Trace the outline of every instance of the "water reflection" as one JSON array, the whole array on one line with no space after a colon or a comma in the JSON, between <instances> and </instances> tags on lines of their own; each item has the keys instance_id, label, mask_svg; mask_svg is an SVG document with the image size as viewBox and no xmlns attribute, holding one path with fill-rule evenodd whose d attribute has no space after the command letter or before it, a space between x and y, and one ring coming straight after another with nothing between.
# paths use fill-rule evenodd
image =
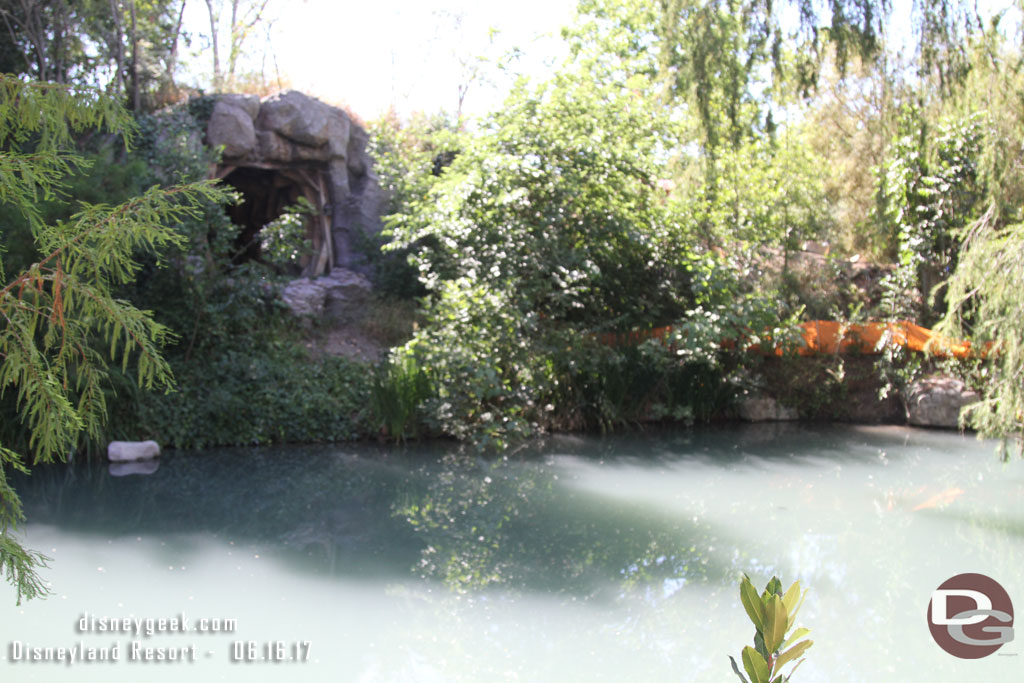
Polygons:
<instances>
[{"instance_id":1,"label":"water reflection","mask_svg":"<svg viewBox=\"0 0 1024 683\"><path fill-rule=\"evenodd\" d=\"M439 580L458 592L493 586L570 594L603 600L636 588L667 596L692 581L732 581L738 571L778 572L778 555L746 527L767 522L789 530L794 510L840 506L831 489L804 483L808 476L839 477L843 468L859 463L886 466L887 451L913 443L924 448L949 436L889 429L805 430L780 424L722 431L666 431L602 439L558 436L508 457L481 458L421 445L398 453L371 446L222 450L203 453L172 453L147 477L124 477L97 464L40 469L30 478L17 481L30 520L97 534L186 534L201 532L268 544L299 569L348 575L412 575ZM802 533L790 551L790 563L806 573L827 575L836 586L844 582L845 570L833 534ZM896 507L941 507L964 493L952 477L944 494L909 483L877 494L873 504L881 517ZM857 534L864 520L849 520L848 533ZM690 478L701 481L700 487L679 486ZM1001 528L1011 523L1002 515L995 524ZM748 473L737 481L737 467Z\"/></svg>"},{"instance_id":2,"label":"water reflection","mask_svg":"<svg viewBox=\"0 0 1024 683\"><path fill-rule=\"evenodd\" d=\"M155 473L159 469L160 463L159 459L151 459L134 462L111 462L108 467L109 474L114 477L118 477L134 475L147 475Z\"/></svg>"},{"instance_id":3,"label":"water reflection","mask_svg":"<svg viewBox=\"0 0 1024 683\"><path fill-rule=\"evenodd\" d=\"M814 630L817 645L799 677L808 681L909 680L950 663L923 631L928 593L959 571L981 571L1005 581L1012 595L1023 595L1019 568L1024 558L1024 468L997 462L990 446L947 433L884 428L811 429L777 425L748 429L654 431L606 438L554 437L504 458L477 458L444 444L419 445L400 451L370 445L167 453L150 476L115 477L104 465L49 468L17 481L31 522L49 547L59 548L54 573L81 557L82 595L106 586L108 601L92 596L89 611L135 609L156 584L170 598L155 614L201 604L204 612L240 615L258 637L316 637L357 680L722 680L749 629L734 590L739 571L762 583L775 572L812 590L801 616ZM1007 680L993 659L977 668L984 680ZM56 598L37 608L58 610Z\"/></svg>"},{"instance_id":4,"label":"water reflection","mask_svg":"<svg viewBox=\"0 0 1024 683\"><path fill-rule=\"evenodd\" d=\"M418 448L398 455L374 452L372 448L324 449L227 450L201 454L168 454L152 477L122 477L99 464L46 468L17 483L31 521L98 535L185 535L207 531L221 538L266 543L299 569L352 576L412 575L441 581L455 591L473 591L496 586L606 599L637 585L661 584L673 586L728 574L729 561L715 554L715 544L729 547L708 524L658 512L644 505L576 490L562 464L573 441L557 440L507 458L485 459ZM587 456L600 463L601 452Z\"/></svg>"}]
</instances>

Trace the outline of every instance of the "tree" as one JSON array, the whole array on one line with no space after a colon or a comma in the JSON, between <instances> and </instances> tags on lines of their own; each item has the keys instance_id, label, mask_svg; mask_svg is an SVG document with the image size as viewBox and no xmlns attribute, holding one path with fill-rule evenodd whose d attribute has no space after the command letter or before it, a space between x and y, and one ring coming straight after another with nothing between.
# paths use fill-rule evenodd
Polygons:
<instances>
[{"instance_id":1,"label":"tree","mask_svg":"<svg viewBox=\"0 0 1024 683\"><path fill-rule=\"evenodd\" d=\"M210 38L213 69L212 86L215 92L231 90L235 87L240 59L244 53L243 48L255 29L260 25L271 21L268 17L268 8L271 0L206 0L210 27ZM226 26L227 44L227 67L225 71L221 59L221 31L224 18L224 11L228 2L230 11Z\"/></svg>"},{"instance_id":2,"label":"tree","mask_svg":"<svg viewBox=\"0 0 1024 683\"><path fill-rule=\"evenodd\" d=\"M65 0L3 0L0 4L0 14L12 46L16 46L14 52L13 59L5 60L4 70L19 73L28 73L39 80L66 83L88 62L83 25L88 14L88 8L79 3L72 3Z\"/></svg>"},{"instance_id":3,"label":"tree","mask_svg":"<svg viewBox=\"0 0 1024 683\"><path fill-rule=\"evenodd\" d=\"M966 407L961 416L962 422L978 430L980 436L1002 439L1005 457L1007 441L1014 438L1024 450L1024 382L1020 379L1024 371L1024 319L1021 315L1021 293L1024 289L1024 222L1002 227L995 220L996 212L990 211L966 231L959 266L948 282L947 314L938 327L940 333L962 338L969 330L974 344L985 349L988 361L980 371L983 384L983 400Z\"/></svg>"},{"instance_id":4,"label":"tree","mask_svg":"<svg viewBox=\"0 0 1024 683\"><path fill-rule=\"evenodd\" d=\"M8 279L0 262L0 394L14 393L17 415L26 437L17 452L11 444L0 444L0 572L15 586L18 602L48 593L37 572L48 559L21 546L14 535L24 518L19 499L7 480L8 467L27 473L27 461L37 464L64 458L88 438L98 441L106 414L104 387L109 378L109 363L134 368L137 382L145 388L170 387L173 377L159 350L172 333L149 314L116 297L115 287L131 282L140 267L134 255L141 251L156 252L158 260L168 248L183 246L184 236L167 226L196 211L201 200L219 198L222 194L208 183L153 189L119 206L82 205L72 219L51 226L41 221L35 203L60 193L65 175L84 169L85 161L68 150L75 134L98 128L130 138L132 121L116 100L96 90L51 83L25 82L10 75L0 75L0 202L15 206L28 220L40 254L38 261Z\"/></svg>"},{"instance_id":5,"label":"tree","mask_svg":"<svg viewBox=\"0 0 1024 683\"><path fill-rule=\"evenodd\" d=\"M878 171L886 161L890 143L895 136L899 105L907 90L899 74L902 70L899 60L886 57L872 62L858 61L848 67L844 77L835 66L827 65L822 74L805 123L811 146L825 162L822 166L826 204L835 222L835 231L827 237L830 243L852 254L858 254L872 261L892 261L895 257L895 238L885 221L877 219Z\"/></svg>"},{"instance_id":6,"label":"tree","mask_svg":"<svg viewBox=\"0 0 1024 683\"><path fill-rule=\"evenodd\" d=\"M484 131L458 154L426 197L394 221L395 249L421 243L414 253L426 286L462 277L517 294L525 310L537 310L550 319L618 327L669 320L681 311L689 289L677 267L686 260L685 250L679 250L679 220L668 211L664 190L659 187L659 158L673 129L649 99L626 87L596 85L585 75L569 73L535 89L523 85L489 121Z\"/></svg>"},{"instance_id":7,"label":"tree","mask_svg":"<svg viewBox=\"0 0 1024 683\"><path fill-rule=\"evenodd\" d=\"M1024 154L1019 141L1024 137L1024 110L1019 106L1024 93L1024 64L1021 46L1009 46L998 30L998 15L986 32L971 43L969 71L962 89L947 105L956 113L969 112L980 129L975 175L969 188L976 192L979 217L953 232L960 244L957 267L944 288L932 294L945 296L945 315L936 329L949 337L970 338L977 348L984 349L986 361L973 370L971 378L982 391L982 400L968 407L961 415L962 422L978 430L980 436L1002 439L1005 457L1009 440L1015 439L1019 448L1024 450L1024 319L1021 315L1021 294L1024 289ZM964 187L957 187L945 195L952 199L962 195Z\"/></svg>"},{"instance_id":8,"label":"tree","mask_svg":"<svg viewBox=\"0 0 1024 683\"><path fill-rule=\"evenodd\" d=\"M91 0L84 2L70 2L66 0L0 0L0 28L7 39L0 47L0 72L16 73L43 81L86 83L105 88L121 97L130 108L136 111L145 106L152 107L172 95L178 48L186 0Z\"/></svg>"},{"instance_id":9,"label":"tree","mask_svg":"<svg viewBox=\"0 0 1024 683\"><path fill-rule=\"evenodd\" d=\"M752 131L772 129L772 109L784 83L791 83L806 94L816 82L824 45L833 44L841 69L854 54L867 59L877 53L888 3L883 0L831 0L826 3L830 22L825 25L818 11L822 4L809 0L792 0L788 3L757 0L586 0L580 3L581 23L569 33L575 51L601 60L618 59L630 70L643 74L662 83L665 100L686 104L694 111L705 153L714 158L720 147L737 148ZM787 4L798 8L799 30L792 36L781 18Z\"/></svg>"}]
</instances>

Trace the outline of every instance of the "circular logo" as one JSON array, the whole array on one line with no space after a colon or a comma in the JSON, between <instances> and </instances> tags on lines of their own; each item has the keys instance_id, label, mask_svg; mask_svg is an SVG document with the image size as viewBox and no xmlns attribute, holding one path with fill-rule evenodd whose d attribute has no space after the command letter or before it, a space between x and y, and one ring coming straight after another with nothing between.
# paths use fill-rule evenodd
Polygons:
<instances>
[{"instance_id":1,"label":"circular logo","mask_svg":"<svg viewBox=\"0 0 1024 683\"><path fill-rule=\"evenodd\" d=\"M1004 644L1013 640L1013 611L1010 597L999 583L987 576L975 573L966 573L952 577L940 585L933 593L927 611L927 619L932 637L941 648L951 655L966 659L978 659L992 654Z\"/></svg>"}]
</instances>

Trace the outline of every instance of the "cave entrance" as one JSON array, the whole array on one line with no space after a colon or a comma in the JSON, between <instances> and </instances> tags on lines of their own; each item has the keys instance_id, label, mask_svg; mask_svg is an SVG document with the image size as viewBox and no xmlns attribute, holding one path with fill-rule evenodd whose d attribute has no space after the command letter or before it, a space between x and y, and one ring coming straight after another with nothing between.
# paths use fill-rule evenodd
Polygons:
<instances>
[{"instance_id":1,"label":"cave entrance","mask_svg":"<svg viewBox=\"0 0 1024 683\"><path fill-rule=\"evenodd\" d=\"M243 166L231 165L218 167L215 177L239 191L242 198L240 202L227 207L228 216L239 231L235 239L232 261L237 264L262 259L263 238L261 231L304 197L315 210L312 214L305 215L303 220L306 237L311 247L299 256L297 267L305 277L315 277L328 272L333 265L328 196L324 169L279 167L271 164L255 164Z\"/></svg>"}]
</instances>

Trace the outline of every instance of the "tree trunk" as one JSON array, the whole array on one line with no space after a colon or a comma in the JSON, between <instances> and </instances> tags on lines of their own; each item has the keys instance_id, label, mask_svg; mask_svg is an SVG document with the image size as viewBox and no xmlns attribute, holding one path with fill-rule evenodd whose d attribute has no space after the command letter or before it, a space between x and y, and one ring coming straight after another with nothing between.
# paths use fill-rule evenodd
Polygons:
<instances>
[{"instance_id":1,"label":"tree trunk","mask_svg":"<svg viewBox=\"0 0 1024 683\"><path fill-rule=\"evenodd\" d=\"M239 4L240 0L232 0L231 7L230 33L228 63L228 75L227 82L230 87L234 85L236 67L238 56L238 51L240 46L238 14Z\"/></svg>"},{"instance_id":2,"label":"tree trunk","mask_svg":"<svg viewBox=\"0 0 1024 683\"><path fill-rule=\"evenodd\" d=\"M166 74L167 82L172 91L175 87L174 73L176 66L179 40L183 23L183 18L187 0L182 0L176 25L171 37L171 46L168 57L166 67Z\"/></svg>"},{"instance_id":3,"label":"tree trunk","mask_svg":"<svg viewBox=\"0 0 1024 683\"><path fill-rule=\"evenodd\" d=\"M124 33L122 25L120 3L116 0L110 0L110 9L114 27L114 33L110 39L110 47L113 52L113 56L115 61L115 70L116 76L114 80L115 86L115 92L119 95L125 91L126 85L124 58L124 46L123 39Z\"/></svg>"},{"instance_id":4,"label":"tree trunk","mask_svg":"<svg viewBox=\"0 0 1024 683\"><path fill-rule=\"evenodd\" d=\"M214 91L221 91L222 79L219 57L219 51L217 31L218 18L218 14L214 7L214 0L206 0L210 22L211 30L211 38L213 57L213 87Z\"/></svg>"},{"instance_id":5,"label":"tree trunk","mask_svg":"<svg viewBox=\"0 0 1024 683\"><path fill-rule=\"evenodd\" d=\"M21 6L24 17L24 23L23 28L28 38L32 44L36 59L36 67L38 79L44 82L50 79L49 58L47 50L47 36L43 28L41 15L42 9L40 2L33 0L21 0Z\"/></svg>"},{"instance_id":6,"label":"tree trunk","mask_svg":"<svg viewBox=\"0 0 1024 683\"><path fill-rule=\"evenodd\" d=\"M130 0L131 35L130 34L131 46L131 107L133 112L139 112L141 104L141 97L139 79L138 51L137 21L135 0Z\"/></svg>"}]
</instances>

